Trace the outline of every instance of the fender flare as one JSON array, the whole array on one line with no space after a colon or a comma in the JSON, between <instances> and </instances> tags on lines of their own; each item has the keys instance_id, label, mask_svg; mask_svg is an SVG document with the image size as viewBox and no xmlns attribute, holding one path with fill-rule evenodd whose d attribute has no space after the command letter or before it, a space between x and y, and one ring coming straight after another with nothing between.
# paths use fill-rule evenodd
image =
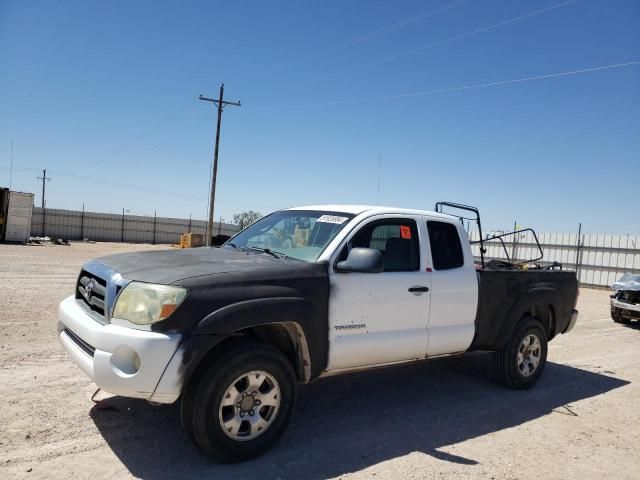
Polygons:
<instances>
[{"instance_id":1,"label":"fender flare","mask_svg":"<svg viewBox=\"0 0 640 480\"><path fill-rule=\"evenodd\" d=\"M273 297L240 301L220 308L210 313L200 320L182 345L184 361L181 370L184 381L188 381L204 359L214 348L224 341L238 335L239 331L249 328L278 324L284 326L295 348L298 364L293 366L299 370L303 381L307 382L318 375L325 368L328 344L318 340L323 338L309 329L315 328L313 306L308 300L298 297Z\"/></svg>"},{"instance_id":2,"label":"fender flare","mask_svg":"<svg viewBox=\"0 0 640 480\"><path fill-rule=\"evenodd\" d=\"M268 324L290 322L301 324L302 320L312 307L311 303L301 297L275 297L273 298L261 298L242 301L225 306L212 312L206 316L196 325L194 334L229 334L246 328Z\"/></svg>"},{"instance_id":3,"label":"fender flare","mask_svg":"<svg viewBox=\"0 0 640 480\"><path fill-rule=\"evenodd\" d=\"M559 312L561 304L558 292L553 288L545 286L537 286L530 289L515 302L510 309L506 317L503 325L496 337L494 342L498 349L504 348L508 342L516 326L522 317L531 310L531 307L538 305L551 305L555 312ZM550 325L542 325L546 328L550 328Z\"/></svg>"}]
</instances>

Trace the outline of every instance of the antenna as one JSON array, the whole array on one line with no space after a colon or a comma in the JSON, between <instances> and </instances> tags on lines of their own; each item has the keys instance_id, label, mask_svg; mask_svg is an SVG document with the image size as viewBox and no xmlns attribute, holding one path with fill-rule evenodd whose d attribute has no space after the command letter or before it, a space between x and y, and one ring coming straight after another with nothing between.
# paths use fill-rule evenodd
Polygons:
<instances>
[{"instance_id":1,"label":"antenna","mask_svg":"<svg viewBox=\"0 0 640 480\"><path fill-rule=\"evenodd\" d=\"M9 183L9 189L11 192L12 184L12 177L13 161L14 143L12 139L11 141L10 154L10 164Z\"/></svg>"},{"instance_id":2,"label":"antenna","mask_svg":"<svg viewBox=\"0 0 640 480\"><path fill-rule=\"evenodd\" d=\"M378 173L377 184L377 192L376 205L379 205L380 182L381 167L382 161L382 157L380 152L379 155Z\"/></svg>"}]
</instances>

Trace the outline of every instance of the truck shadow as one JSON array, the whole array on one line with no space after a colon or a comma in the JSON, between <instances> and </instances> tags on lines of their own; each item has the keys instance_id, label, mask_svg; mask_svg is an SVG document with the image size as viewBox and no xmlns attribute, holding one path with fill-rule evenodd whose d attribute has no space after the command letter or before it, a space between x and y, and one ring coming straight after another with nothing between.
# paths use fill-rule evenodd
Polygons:
<instances>
[{"instance_id":1,"label":"truck shadow","mask_svg":"<svg viewBox=\"0 0 640 480\"><path fill-rule=\"evenodd\" d=\"M190 444L181 427L178 405L154 407L144 401L115 397L103 401L101 407L92 408L90 415L109 446L134 476L147 479L186 478L289 478L322 479L360 470L387 460L414 452L421 452L447 462L475 465L478 461L444 452L440 448L521 424L549 414L576 415L571 408L572 403L602 394L625 385L630 382L560 364L548 363L543 377L534 389L527 391L512 391L493 384L489 355L475 354L459 358L448 358L410 365L324 379L300 388L299 399L289 430L274 449L258 459L236 465L224 465L213 462Z\"/></svg>"},{"instance_id":2,"label":"truck shadow","mask_svg":"<svg viewBox=\"0 0 640 480\"><path fill-rule=\"evenodd\" d=\"M636 330L640 330L640 320L636 320L629 323L623 324L621 325L625 327L626 328Z\"/></svg>"}]
</instances>

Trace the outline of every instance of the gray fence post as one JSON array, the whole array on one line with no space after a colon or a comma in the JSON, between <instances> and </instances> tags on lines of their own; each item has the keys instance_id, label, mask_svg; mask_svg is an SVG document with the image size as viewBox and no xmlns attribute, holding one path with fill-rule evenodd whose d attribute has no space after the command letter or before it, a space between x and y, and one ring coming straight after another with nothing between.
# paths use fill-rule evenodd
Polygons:
<instances>
[{"instance_id":1,"label":"gray fence post","mask_svg":"<svg viewBox=\"0 0 640 480\"><path fill-rule=\"evenodd\" d=\"M85 205L83 202L82 207L81 221L80 232L80 240L83 240L84 238L84 223L85 209Z\"/></svg>"},{"instance_id":2,"label":"gray fence post","mask_svg":"<svg viewBox=\"0 0 640 480\"><path fill-rule=\"evenodd\" d=\"M153 233L153 239L152 244L155 245L156 241L156 229L157 217L157 213L154 209L154 214Z\"/></svg>"},{"instance_id":3,"label":"gray fence post","mask_svg":"<svg viewBox=\"0 0 640 480\"><path fill-rule=\"evenodd\" d=\"M579 284L579 273L580 259L581 237L581 223L579 223L579 228L577 237L576 252L575 268L577 280Z\"/></svg>"},{"instance_id":4,"label":"gray fence post","mask_svg":"<svg viewBox=\"0 0 640 480\"><path fill-rule=\"evenodd\" d=\"M121 243L124 243L124 233L125 215L125 208L123 207L122 211L122 215L121 232Z\"/></svg>"},{"instance_id":5,"label":"gray fence post","mask_svg":"<svg viewBox=\"0 0 640 480\"><path fill-rule=\"evenodd\" d=\"M512 254L511 262L516 262L517 246L517 235L513 235ZM514 221L514 226L513 231L517 231L517 221Z\"/></svg>"}]
</instances>

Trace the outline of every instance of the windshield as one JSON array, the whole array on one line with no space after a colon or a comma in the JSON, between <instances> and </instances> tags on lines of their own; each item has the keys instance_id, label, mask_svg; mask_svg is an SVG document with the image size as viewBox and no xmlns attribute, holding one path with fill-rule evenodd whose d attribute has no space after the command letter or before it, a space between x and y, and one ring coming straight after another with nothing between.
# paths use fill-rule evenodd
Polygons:
<instances>
[{"instance_id":1,"label":"windshield","mask_svg":"<svg viewBox=\"0 0 640 480\"><path fill-rule=\"evenodd\" d=\"M242 231L225 243L224 248L251 249L266 249L271 252L310 262L316 261L324 249L353 216L345 213L322 211L285 210L276 212L263 218Z\"/></svg>"}]
</instances>

